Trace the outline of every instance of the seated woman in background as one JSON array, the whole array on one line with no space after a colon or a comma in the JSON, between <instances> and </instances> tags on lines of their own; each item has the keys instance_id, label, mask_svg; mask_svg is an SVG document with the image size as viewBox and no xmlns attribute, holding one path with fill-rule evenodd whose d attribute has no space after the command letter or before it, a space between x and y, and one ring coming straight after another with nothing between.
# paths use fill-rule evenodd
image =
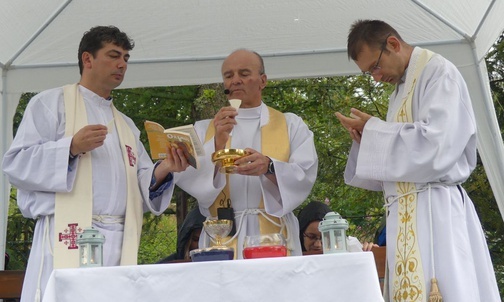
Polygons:
<instances>
[{"instance_id":1,"label":"seated woman in background","mask_svg":"<svg viewBox=\"0 0 504 302\"><path fill-rule=\"evenodd\" d=\"M206 219L200 212L198 206L196 208L190 211L184 220L179 232L177 240L177 250L176 252L157 262L158 263L169 263L178 260L190 260L189 252L194 249L198 249L198 243L201 232L203 228L203 223Z\"/></svg>"},{"instance_id":2,"label":"seated woman in background","mask_svg":"<svg viewBox=\"0 0 504 302\"><path fill-rule=\"evenodd\" d=\"M300 238L303 254L313 254L322 253L322 243L321 234L318 228L319 224L327 213L333 211L325 203L317 201L311 201L298 213L298 217L300 233ZM347 244L349 252L360 251L371 251L376 244L365 242L362 244L354 237L349 236L347 240L348 246Z\"/></svg>"}]
</instances>

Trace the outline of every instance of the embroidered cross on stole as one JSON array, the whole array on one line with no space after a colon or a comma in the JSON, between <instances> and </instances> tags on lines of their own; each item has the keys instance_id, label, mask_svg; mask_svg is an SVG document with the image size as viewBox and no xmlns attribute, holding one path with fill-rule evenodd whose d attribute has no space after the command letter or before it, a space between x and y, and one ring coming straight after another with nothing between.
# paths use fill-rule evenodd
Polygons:
<instances>
[{"instance_id":1,"label":"embroidered cross on stole","mask_svg":"<svg viewBox=\"0 0 504 302\"><path fill-rule=\"evenodd\" d=\"M54 268L73 268L79 266L79 255L76 240L78 235L84 228L92 225L93 190L92 185L92 173L91 152L80 155L76 173L76 177L72 191L56 193L55 200L54 252L53 257ZM121 261L121 265L133 265L137 263L137 255L141 232L143 212L142 199L138 185L137 172L137 157L136 139L130 128L116 109L112 106L115 126L118 133L124 161L127 179L127 203ZM88 124L86 109L84 101L80 93L78 84L64 86L65 114L65 136L72 136L80 129Z\"/></svg>"},{"instance_id":2,"label":"embroidered cross on stole","mask_svg":"<svg viewBox=\"0 0 504 302\"><path fill-rule=\"evenodd\" d=\"M418 245L417 228L416 218L417 212L417 198L416 187L414 183L406 182L396 182L396 192L398 196L398 220L395 256L395 266L391 272L392 278L392 291L391 296L394 301L427 301L428 295L425 282L420 252ZM433 54L430 50L422 49L418 56L412 56L409 67L411 69L406 76L405 86L400 107L396 113L394 119L395 122L414 122L412 111L412 104L413 94L418 78Z\"/></svg>"},{"instance_id":3,"label":"embroidered cross on stole","mask_svg":"<svg viewBox=\"0 0 504 302\"><path fill-rule=\"evenodd\" d=\"M290 143L286 120L284 114L268 106L269 118L268 123L261 128L261 152L265 155L281 161L288 162L290 155ZM281 222L279 218L264 213L269 219L258 213L260 234L277 233L281 232ZM229 175L226 175L226 185L217 197L212 205L209 209L210 213L213 217L217 217L217 208L226 207L228 203L232 205L230 198ZM211 121L206 132L205 142L209 140L214 136L215 132L213 121ZM226 245L232 247L237 251L237 238L234 238L232 242ZM296 236L296 234L286 234L286 228L283 228L283 234L286 239L287 235ZM264 202L261 198L259 209L264 210ZM231 136L226 145L226 148L229 148L232 137ZM224 242L229 241L230 237L221 240ZM236 223L241 219L235 219ZM237 256L235 251L235 260Z\"/></svg>"}]
</instances>

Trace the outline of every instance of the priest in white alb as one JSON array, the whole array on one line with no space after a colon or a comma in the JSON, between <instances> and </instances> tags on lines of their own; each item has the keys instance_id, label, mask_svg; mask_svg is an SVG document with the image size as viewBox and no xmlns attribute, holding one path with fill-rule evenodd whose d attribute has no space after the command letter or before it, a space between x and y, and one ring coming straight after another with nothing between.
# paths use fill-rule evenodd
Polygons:
<instances>
[{"instance_id":1,"label":"priest in white alb","mask_svg":"<svg viewBox=\"0 0 504 302\"><path fill-rule=\"evenodd\" d=\"M354 108L350 117L335 113L354 141L349 156L345 173L345 181L352 186L384 192L387 215L386 230L388 273L385 284L386 301L478 301L501 302L485 236L473 203L462 186L476 166L476 123L466 83L455 66L440 55L419 47L413 47L406 43L391 25L379 20L359 20L352 25L348 39L348 54L362 71L371 76L377 81L395 84L396 88L390 97L386 122Z\"/></svg>"},{"instance_id":2,"label":"priest in white alb","mask_svg":"<svg viewBox=\"0 0 504 302\"><path fill-rule=\"evenodd\" d=\"M185 170L189 166L181 150L171 150L166 159L154 165L139 139L140 132L131 119L115 109L110 92L121 84L125 74L133 43L126 34L112 26L96 26L83 35L78 52L81 77L80 83L42 91L30 100L12 144L3 159L3 169L12 185L17 188L17 202L23 216L37 220L21 297L21 301L41 301L48 279L53 269L79 266L77 235L91 225L104 235L103 262L105 266L136 265L144 210L149 210L156 214L162 213L169 204L173 190L173 173Z\"/></svg>"},{"instance_id":3,"label":"priest in white alb","mask_svg":"<svg viewBox=\"0 0 504 302\"><path fill-rule=\"evenodd\" d=\"M250 50L240 49L231 53L222 64L222 74L225 91L229 100L241 100L236 108L229 106L221 108L213 119L196 122L195 128L199 136L204 142L206 156L200 160L201 168L196 171L190 167L182 173L175 173L175 183L197 199L201 213L209 219L218 217L219 210L234 216L236 233L223 241L235 250L235 258L242 258L243 243L246 235L255 235L267 233L282 233L287 240L288 254L293 255L302 255L299 237L299 227L297 219L292 211L304 201L310 192L316 179L318 161L312 133L300 117L291 113L282 113L266 105L262 100L262 91L267 83L263 60L259 54ZM250 153L235 161L235 173L225 174L219 172L211 161L211 153L224 149L242 149ZM199 247L204 248L213 244L207 234L202 233Z\"/></svg>"}]
</instances>

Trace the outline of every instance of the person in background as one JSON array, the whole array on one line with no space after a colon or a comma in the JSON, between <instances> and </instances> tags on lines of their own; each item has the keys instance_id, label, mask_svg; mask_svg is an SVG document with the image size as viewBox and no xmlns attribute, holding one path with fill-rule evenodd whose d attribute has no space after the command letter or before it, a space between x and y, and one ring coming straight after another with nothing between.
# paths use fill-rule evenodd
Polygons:
<instances>
[{"instance_id":1,"label":"person in background","mask_svg":"<svg viewBox=\"0 0 504 302\"><path fill-rule=\"evenodd\" d=\"M185 170L188 164L181 150L175 149L167 150L167 158L154 165L139 138L140 132L132 120L114 108L111 91L122 83L134 43L125 33L113 26L98 26L92 28L83 35L78 50L78 58L81 77L79 83L51 89L39 93L30 100L11 146L3 157L3 170L12 185L17 188L17 203L24 217L37 220L22 292L22 301L40 301L53 268L79 267L79 250L73 239L84 229L92 226L104 235L103 266L136 265L144 211L149 210L156 214L162 213L169 205L173 190L173 173Z\"/></svg>"},{"instance_id":2,"label":"person in background","mask_svg":"<svg viewBox=\"0 0 504 302\"><path fill-rule=\"evenodd\" d=\"M177 251L174 253L164 258L156 263L166 263L175 262L181 260L187 261L191 259L190 256L190 251L198 248L199 240L203 227L203 223L206 218L200 212L198 206L188 213L181 226L180 231L177 237Z\"/></svg>"},{"instance_id":3,"label":"person in background","mask_svg":"<svg viewBox=\"0 0 504 302\"><path fill-rule=\"evenodd\" d=\"M311 201L299 211L298 216L300 233L299 234L302 250L304 254L321 254L323 249L321 233L318 228L320 223L324 218L326 214L332 211L327 204L319 201ZM371 243L365 242L362 244L354 237L349 236L347 242L349 251L371 251L373 247L378 246Z\"/></svg>"},{"instance_id":4,"label":"person in background","mask_svg":"<svg viewBox=\"0 0 504 302\"><path fill-rule=\"evenodd\" d=\"M8 266L10 259L10 257L8 253L6 251L5 253L5 257L4 266L4 270L8 270Z\"/></svg>"},{"instance_id":5,"label":"person in background","mask_svg":"<svg viewBox=\"0 0 504 302\"><path fill-rule=\"evenodd\" d=\"M386 246L386 212L382 217L380 224L378 228L375 233L374 242L379 246Z\"/></svg>"},{"instance_id":6,"label":"person in background","mask_svg":"<svg viewBox=\"0 0 504 302\"><path fill-rule=\"evenodd\" d=\"M221 108L214 118L196 122L195 126L198 136L202 139L207 156L201 159L202 166L197 170L190 168L183 172L175 174L176 184L197 199L201 213L208 218L222 217L218 212L235 221L236 232L232 239L223 241L235 249L235 257L242 258L243 242L247 235L258 235L262 233L283 233L287 241L287 247L291 255L302 255L298 234L299 230L298 220L292 211L302 203L310 193L317 175L318 159L315 148L313 134L300 117L292 113L284 113L267 106L262 99L262 92L268 82L262 57L255 52L242 48L231 53L224 61L221 69L224 87L228 99L239 99L242 103L238 109L228 106ZM211 154L221 149L243 149L249 153L235 161L234 174L221 174L211 160ZM205 248L211 245L209 237L204 233L200 238L199 248Z\"/></svg>"},{"instance_id":7,"label":"person in background","mask_svg":"<svg viewBox=\"0 0 504 302\"><path fill-rule=\"evenodd\" d=\"M386 221L386 249L389 271L388 296L395 301L426 301L430 299L437 301L501 301L486 239L473 203L462 186L476 166L477 156L476 122L469 93L463 77L454 65L439 54L407 44L395 29L381 20L358 20L352 24L348 37L347 51L349 56L363 73L368 74L376 81L396 85L390 97L386 122L352 107L349 117L337 112L336 116L347 130L353 140L344 176L347 184L365 189L383 192L388 213Z\"/></svg>"}]
</instances>

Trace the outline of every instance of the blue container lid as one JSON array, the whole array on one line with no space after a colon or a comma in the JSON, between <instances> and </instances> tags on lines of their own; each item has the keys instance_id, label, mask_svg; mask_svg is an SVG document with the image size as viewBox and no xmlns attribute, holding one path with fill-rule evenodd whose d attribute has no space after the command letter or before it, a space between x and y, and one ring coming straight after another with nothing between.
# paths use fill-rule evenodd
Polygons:
<instances>
[{"instance_id":1,"label":"blue container lid","mask_svg":"<svg viewBox=\"0 0 504 302\"><path fill-rule=\"evenodd\" d=\"M193 262L211 261L232 260L234 257L234 250L231 248L208 248L204 249L198 249L190 251L190 256Z\"/></svg>"}]
</instances>

